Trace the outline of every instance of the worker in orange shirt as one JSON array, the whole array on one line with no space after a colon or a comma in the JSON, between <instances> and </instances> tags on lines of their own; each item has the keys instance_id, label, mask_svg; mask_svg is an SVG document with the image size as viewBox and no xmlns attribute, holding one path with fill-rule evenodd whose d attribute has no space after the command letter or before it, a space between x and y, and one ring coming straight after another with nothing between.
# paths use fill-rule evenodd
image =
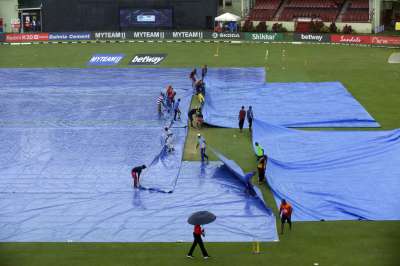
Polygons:
<instances>
[{"instance_id":1,"label":"worker in orange shirt","mask_svg":"<svg viewBox=\"0 0 400 266\"><path fill-rule=\"evenodd\" d=\"M293 210L291 205L288 203L287 203L285 199L282 199L281 202L280 209L279 213L281 218L281 234L283 234L284 226L284 225L286 221L289 225L290 231L292 227L291 219L291 215Z\"/></svg>"}]
</instances>

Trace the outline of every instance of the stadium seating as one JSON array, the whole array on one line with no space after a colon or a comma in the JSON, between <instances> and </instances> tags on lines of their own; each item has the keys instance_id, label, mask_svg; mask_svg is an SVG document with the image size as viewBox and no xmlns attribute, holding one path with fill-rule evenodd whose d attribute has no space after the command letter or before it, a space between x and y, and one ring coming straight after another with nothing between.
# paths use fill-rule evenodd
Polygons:
<instances>
[{"instance_id":1,"label":"stadium seating","mask_svg":"<svg viewBox=\"0 0 400 266\"><path fill-rule=\"evenodd\" d=\"M338 9L326 8L320 9L322 8L295 8L289 7L291 8L285 8L281 15L280 16L279 20L286 21L290 21L297 18L311 18L316 19L318 18L324 21L335 21L338 14Z\"/></svg>"},{"instance_id":2,"label":"stadium seating","mask_svg":"<svg viewBox=\"0 0 400 266\"><path fill-rule=\"evenodd\" d=\"M369 1L367 0L351 0L349 3L348 9L346 11L343 15L342 20L344 22L368 22L369 20Z\"/></svg>"},{"instance_id":3,"label":"stadium seating","mask_svg":"<svg viewBox=\"0 0 400 266\"><path fill-rule=\"evenodd\" d=\"M329 8L338 8L338 4L336 1L330 0L293 0L288 3L287 7L291 7L308 8L324 8L322 9Z\"/></svg>"},{"instance_id":4,"label":"stadium seating","mask_svg":"<svg viewBox=\"0 0 400 266\"><path fill-rule=\"evenodd\" d=\"M298 18L307 18L320 19L324 21L335 21L340 11L340 9L343 4L343 0L338 1L332 0L289 0L284 9L280 15L278 20L289 21Z\"/></svg>"},{"instance_id":5,"label":"stadium seating","mask_svg":"<svg viewBox=\"0 0 400 266\"><path fill-rule=\"evenodd\" d=\"M256 0L254 7L250 11L248 19L252 21L270 21L274 20L285 21L291 21L298 18L304 18L321 19L322 21L333 22L337 20L342 8L346 8L346 4L344 7L345 0L265 0ZM369 21L369 0L349 0L348 3L347 9L343 14L342 21L347 22L365 22ZM281 11L278 11L282 5Z\"/></svg>"},{"instance_id":6,"label":"stadium seating","mask_svg":"<svg viewBox=\"0 0 400 266\"><path fill-rule=\"evenodd\" d=\"M250 12L249 15L249 19L255 21L262 21L273 20L274 16L282 2L281 0L256 0L255 6L253 8Z\"/></svg>"},{"instance_id":7,"label":"stadium seating","mask_svg":"<svg viewBox=\"0 0 400 266\"><path fill-rule=\"evenodd\" d=\"M250 11L250 20L257 21L265 21L272 20L276 11L277 10L263 9L254 9Z\"/></svg>"},{"instance_id":8,"label":"stadium seating","mask_svg":"<svg viewBox=\"0 0 400 266\"><path fill-rule=\"evenodd\" d=\"M369 1L367 0L351 0L349 6L349 8L354 9L369 9Z\"/></svg>"},{"instance_id":9,"label":"stadium seating","mask_svg":"<svg viewBox=\"0 0 400 266\"><path fill-rule=\"evenodd\" d=\"M278 9L279 6L281 2L281 0L269 0L271 1L265 0L257 0L255 5L254 8L254 9L269 10L274 10Z\"/></svg>"}]
</instances>

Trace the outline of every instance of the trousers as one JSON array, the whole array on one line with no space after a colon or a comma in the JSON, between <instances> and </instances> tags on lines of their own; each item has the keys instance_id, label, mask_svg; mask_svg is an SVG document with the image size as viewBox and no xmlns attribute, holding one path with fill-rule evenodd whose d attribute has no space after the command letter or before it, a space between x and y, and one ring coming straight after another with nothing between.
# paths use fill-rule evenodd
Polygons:
<instances>
[{"instance_id":1,"label":"trousers","mask_svg":"<svg viewBox=\"0 0 400 266\"><path fill-rule=\"evenodd\" d=\"M204 244L202 240L201 235L196 235L198 234L193 233L194 239L193 243L188 254L190 256L192 256L194 249L196 248L197 244L199 245L201 250L204 257L208 257L208 254L204 246Z\"/></svg>"}]
</instances>

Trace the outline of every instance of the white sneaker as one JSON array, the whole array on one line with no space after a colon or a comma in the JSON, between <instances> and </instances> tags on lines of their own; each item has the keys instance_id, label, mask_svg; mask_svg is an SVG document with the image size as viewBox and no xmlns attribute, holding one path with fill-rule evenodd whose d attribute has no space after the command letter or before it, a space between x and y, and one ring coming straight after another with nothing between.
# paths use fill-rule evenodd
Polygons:
<instances>
[{"instance_id":1,"label":"white sneaker","mask_svg":"<svg viewBox=\"0 0 400 266\"><path fill-rule=\"evenodd\" d=\"M210 257L209 256L205 256L204 259L209 259Z\"/></svg>"},{"instance_id":2,"label":"white sneaker","mask_svg":"<svg viewBox=\"0 0 400 266\"><path fill-rule=\"evenodd\" d=\"M190 255L187 255L187 258L193 259L194 257Z\"/></svg>"}]
</instances>

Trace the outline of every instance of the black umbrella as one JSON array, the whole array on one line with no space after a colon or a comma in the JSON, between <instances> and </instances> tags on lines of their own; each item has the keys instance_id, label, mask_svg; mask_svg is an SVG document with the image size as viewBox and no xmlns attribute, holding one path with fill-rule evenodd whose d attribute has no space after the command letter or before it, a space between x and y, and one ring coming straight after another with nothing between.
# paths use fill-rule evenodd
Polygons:
<instances>
[{"instance_id":1,"label":"black umbrella","mask_svg":"<svg viewBox=\"0 0 400 266\"><path fill-rule=\"evenodd\" d=\"M207 211L200 211L193 213L188 219L188 223L194 225L201 225L208 224L216 220L216 216L212 213Z\"/></svg>"}]
</instances>

